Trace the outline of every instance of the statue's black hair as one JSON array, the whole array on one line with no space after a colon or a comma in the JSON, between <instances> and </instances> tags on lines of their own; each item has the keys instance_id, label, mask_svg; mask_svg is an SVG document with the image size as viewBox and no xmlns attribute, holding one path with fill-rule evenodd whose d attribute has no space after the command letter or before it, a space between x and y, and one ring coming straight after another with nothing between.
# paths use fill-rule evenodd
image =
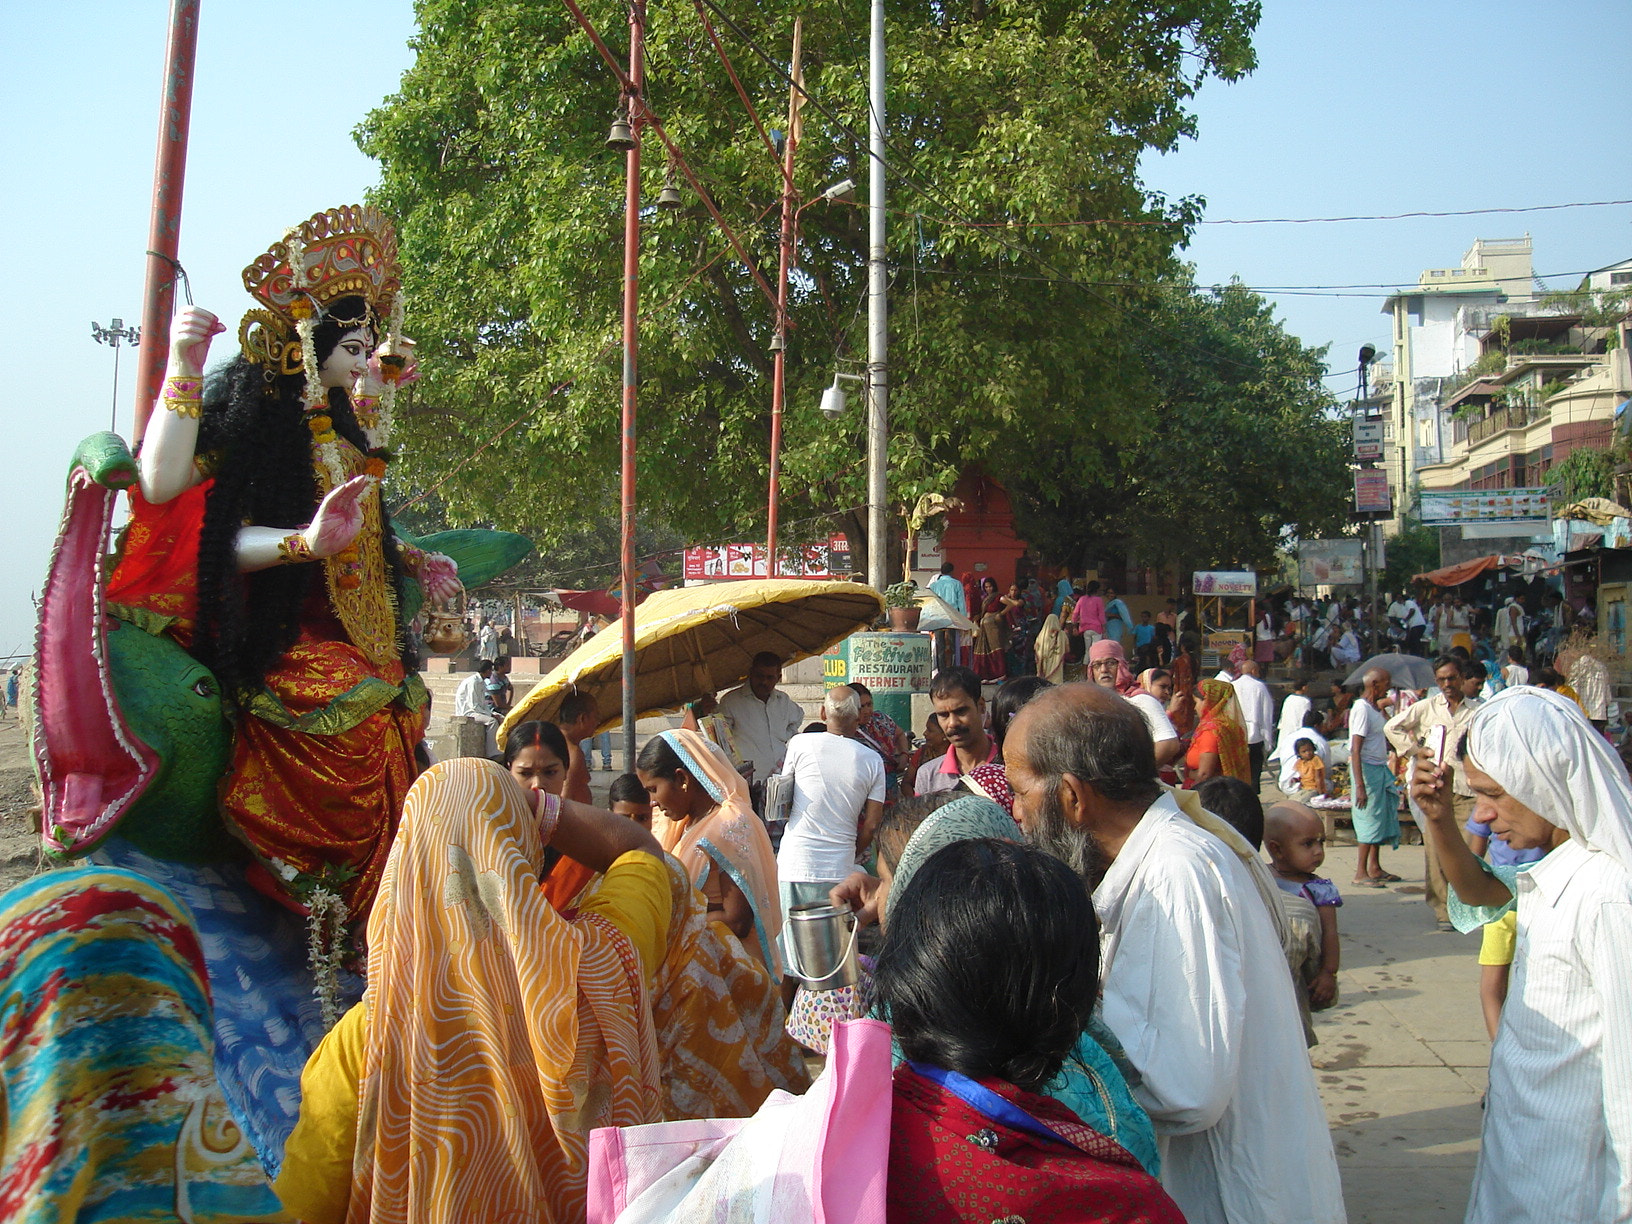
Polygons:
<instances>
[{"instance_id":1,"label":"statue's black hair","mask_svg":"<svg viewBox=\"0 0 1632 1224\"><path fill-rule=\"evenodd\" d=\"M322 565L314 562L276 567L241 575L236 564L236 535L245 524L301 530L310 523L321 499L314 473L311 434L303 418L304 374L266 376L268 370L239 354L206 381L197 449L213 468L214 482L206 496L198 564L198 620L191 650L214 673L228 695L254 689L297 638L303 605L315 585L324 583ZM327 360L351 324L335 321L361 318L367 306L361 298L349 297L334 301L316 326L315 345L318 364ZM336 431L360 451L369 449L344 388L329 391L330 414ZM381 539L388 581L393 583L399 608L407 574L388 525ZM417 670L417 658L402 632L402 661L407 670Z\"/></svg>"}]
</instances>

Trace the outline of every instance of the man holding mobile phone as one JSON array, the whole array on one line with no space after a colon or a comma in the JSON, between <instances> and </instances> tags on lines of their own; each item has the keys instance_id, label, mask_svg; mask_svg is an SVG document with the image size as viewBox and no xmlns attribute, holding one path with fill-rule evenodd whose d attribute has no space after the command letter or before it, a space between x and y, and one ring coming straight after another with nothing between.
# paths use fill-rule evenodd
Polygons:
<instances>
[{"instance_id":1,"label":"man holding mobile phone","mask_svg":"<svg viewBox=\"0 0 1632 1224\"><path fill-rule=\"evenodd\" d=\"M1426 747L1450 769L1454 812L1459 824L1464 824L1473 811L1474 795L1463 774L1462 763L1457 750L1481 700L1463 695L1464 668L1456 656L1445 656L1436 661L1434 674L1438 692L1391 717L1384 725L1384 736L1403 759ZM1447 912L1447 884L1432 840L1424 831L1426 901L1434 913L1440 931L1454 931ZM1422 817L1412 802L1412 811L1420 830L1424 828Z\"/></svg>"}]
</instances>

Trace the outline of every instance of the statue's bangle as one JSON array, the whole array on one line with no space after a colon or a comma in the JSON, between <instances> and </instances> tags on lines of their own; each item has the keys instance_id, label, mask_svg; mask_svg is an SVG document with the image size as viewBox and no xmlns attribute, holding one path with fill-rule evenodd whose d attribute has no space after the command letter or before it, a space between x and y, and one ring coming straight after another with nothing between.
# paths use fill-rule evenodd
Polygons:
<instances>
[{"instance_id":1,"label":"statue's bangle","mask_svg":"<svg viewBox=\"0 0 1632 1224\"><path fill-rule=\"evenodd\" d=\"M198 419L201 414L201 399L202 379L172 376L166 379L161 390L161 402L167 410L185 418Z\"/></svg>"},{"instance_id":2,"label":"statue's bangle","mask_svg":"<svg viewBox=\"0 0 1632 1224\"><path fill-rule=\"evenodd\" d=\"M290 564L309 561L313 558L310 546L302 533L292 533L279 541L277 547L280 564Z\"/></svg>"},{"instance_id":3,"label":"statue's bangle","mask_svg":"<svg viewBox=\"0 0 1632 1224\"><path fill-rule=\"evenodd\" d=\"M423 572L426 554L420 549L414 546L406 544L398 540L398 551L404 566L408 573L416 577L420 576Z\"/></svg>"},{"instance_id":4,"label":"statue's bangle","mask_svg":"<svg viewBox=\"0 0 1632 1224\"><path fill-rule=\"evenodd\" d=\"M538 806L539 828L542 843L546 846L550 844L559 821L562 801L559 796L541 790L538 794Z\"/></svg>"}]
</instances>

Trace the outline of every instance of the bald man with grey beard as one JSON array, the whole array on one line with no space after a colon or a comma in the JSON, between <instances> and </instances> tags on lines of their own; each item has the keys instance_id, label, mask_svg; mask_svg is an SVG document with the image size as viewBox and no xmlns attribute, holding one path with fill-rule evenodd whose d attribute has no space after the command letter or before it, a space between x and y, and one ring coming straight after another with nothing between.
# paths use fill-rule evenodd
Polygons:
<instances>
[{"instance_id":1,"label":"bald man with grey beard","mask_svg":"<svg viewBox=\"0 0 1632 1224\"><path fill-rule=\"evenodd\" d=\"M1100 922L1104 1019L1144 1079L1134 1092L1153 1120L1162 1150L1162 1182L1192 1224L1341 1224L1345 1216L1336 1163L1310 1064L1284 953L1259 888L1237 852L1191 820L1157 780L1153 742L1139 710L1108 689L1074 683L1039 694L1016 716L1005 741L1005 760L1019 822L1031 842L1059 857L1086 879Z\"/></svg>"}]
</instances>

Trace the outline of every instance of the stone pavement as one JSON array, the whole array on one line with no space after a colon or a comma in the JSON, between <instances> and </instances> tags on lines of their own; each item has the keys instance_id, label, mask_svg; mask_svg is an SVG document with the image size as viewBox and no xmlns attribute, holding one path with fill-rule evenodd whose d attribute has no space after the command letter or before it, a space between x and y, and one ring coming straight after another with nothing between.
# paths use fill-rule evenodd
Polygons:
<instances>
[{"instance_id":1,"label":"stone pavement","mask_svg":"<svg viewBox=\"0 0 1632 1224\"><path fill-rule=\"evenodd\" d=\"M1478 1149L1489 1048L1478 1000L1478 936L1439 933L1423 898L1423 854L1419 845L1383 851L1383 868L1405 879L1381 891L1351 886L1357 853L1352 845L1330 846L1322 872L1341 887L1345 903L1338 912L1341 948L1339 1004L1314 1018L1319 1044L1310 1049L1342 1176L1350 1224L1412 1224L1463 1219Z\"/></svg>"}]
</instances>

